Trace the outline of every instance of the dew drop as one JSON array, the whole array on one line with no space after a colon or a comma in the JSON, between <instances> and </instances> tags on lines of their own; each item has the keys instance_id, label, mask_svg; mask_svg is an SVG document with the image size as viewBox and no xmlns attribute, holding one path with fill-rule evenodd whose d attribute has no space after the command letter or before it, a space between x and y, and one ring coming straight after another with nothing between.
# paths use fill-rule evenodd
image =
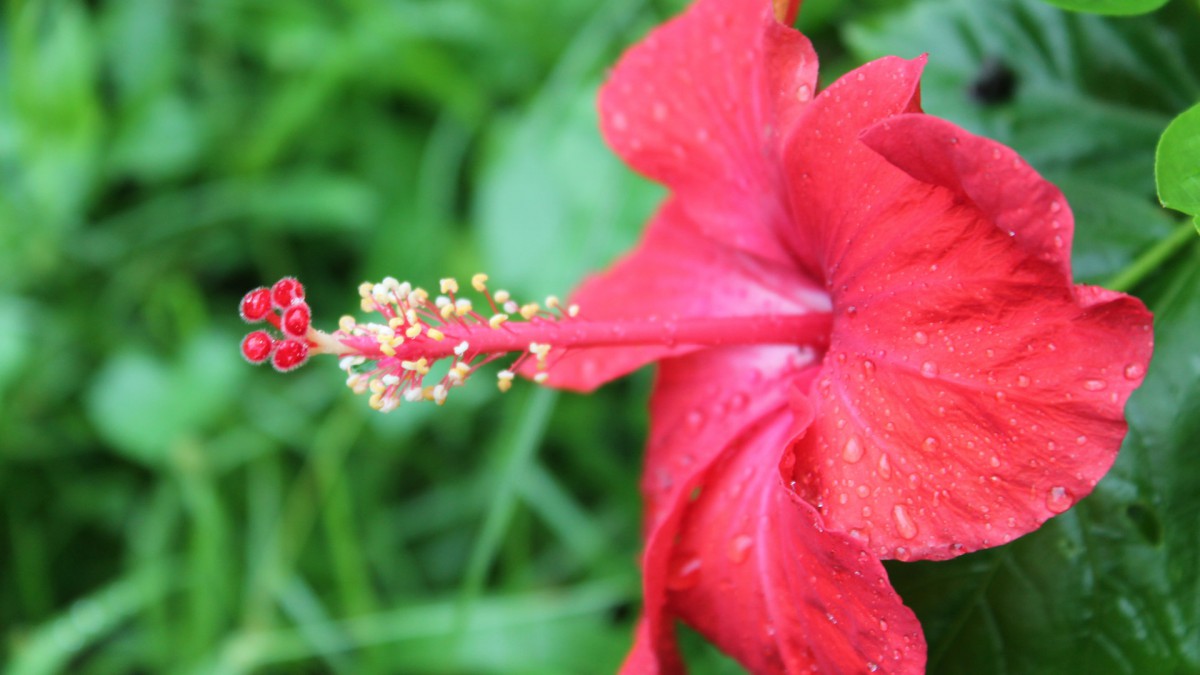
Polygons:
<instances>
[{"instance_id":1,"label":"dew drop","mask_svg":"<svg viewBox=\"0 0 1200 675\"><path fill-rule=\"evenodd\" d=\"M749 396L743 392L738 392L730 399L730 409L733 411L740 411L746 408L749 403Z\"/></svg>"},{"instance_id":2,"label":"dew drop","mask_svg":"<svg viewBox=\"0 0 1200 675\"><path fill-rule=\"evenodd\" d=\"M1065 487L1055 486L1050 489L1046 497L1046 505L1048 509L1054 513L1061 513L1067 510L1073 505L1074 501L1073 496Z\"/></svg>"},{"instance_id":3,"label":"dew drop","mask_svg":"<svg viewBox=\"0 0 1200 675\"><path fill-rule=\"evenodd\" d=\"M939 442L937 438L931 436L925 438L922 444L923 450L927 452L932 452L936 451L939 445Z\"/></svg>"},{"instance_id":4,"label":"dew drop","mask_svg":"<svg viewBox=\"0 0 1200 675\"><path fill-rule=\"evenodd\" d=\"M884 479L889 479L891 475L891 469L887 454L881 454L878 464L879 475Z\"/></svg>"},{"instance_id":5,"label":"dew drop","mask_svg":"<svg viewBox=\"0 0 1200 675\"><path fill-rule=\"evenodd\" d=\"M738 535L731 540L727 551L727 555L730 561L736 564L744 562L753 546L753 538L747 535Z\"/></svg>"},{"instance_id":6,"label":"dew drop","mask_svg":"<svg viewBox=\"0 0 1200 675\"><path fill-rule=\"evenodd\" d=\"M694 431L697 430L704 425L705 417L703 413L698 409L693 409L687 413L686 419L686 423L689 428Z\"/></svg>"},{"instance_id":7,"label":"dew drop","mask_svg":"<svg viewBox=\"0 0 1200 675\"><path fill-rule=\"evenodd\" d=\"M700 581L701 561L699 558L693 558L688 560L675 569L668 579L667 585L670 590L685 590L693 587Z\"/></svg>"},{"instance_id":8,"label":"dew drop","mask_svg":"<svg viewBox=\"0 0 1200 675\"><path fill-rule=\"evenodd\" d=\"M864 452L863 446L857 436L851 435L846 441L843 447L842 456L845 461L849 463L855 463L862 459Z\"/></svg>"},{"instance_id":9,"label":"dew drop","mask_svg":"<svg viewBox=\"0 0 1200 675\"><path fill-rule=\"evenodd\" d=\"M805 102L811 99L812 95L812 88L807 84L801 84L797 91L797 99L802 102Z\"/></svg>"},{"instance_id":10,"label":"dew drop","mask_svg":"<svg viewBox=\"0 0 1200 675\"><path fill-rule=\"evenodd\" d=\"M860 498L865 498L869 496L870 490L866 484L860 485L856 488L856 492Z\"/></svg>"},{"instance_id":11,"label":"dew drop","mask_svg":"<svg viewBox=\"0 0 1200 675\"><path fill-rule=\"evenodd\" d=\"M1099 379L1090 379L1084 382L1084 388L1090 391L1100 391L1107 388L1107 382Z\"/></svg>"},{"instance_id":12,"label":"dew drop","mask_svg":"<svg viewBox=\"0 0 1200 675\"><path fill-rule=\"evenodd\" d=\"M868 359L863 361L863 367L866 375L870 376L874 374L875 370L875 365L873 361Z\"/></svg>"},{"instance_id":13,"label":"dew drop","mask_svg":"<svg viewBox=\"0 0 1200 675\"><path fill-rule=\"evenodd\" d=\"M1029 386L1031 382L1030 378L1024 374L1018 375L1017 382L1018 386L1024 388Z\"/></svg>"},{"instance_id":14,"label":"dew drop","mask_svg":"<svg viewBox=\"0 0 1200 675\"><path fill-rule=\"evenodd\" d=\"M920 345L924 345L928 343L928 335L921 331L917 331L913 337L915 342Z\"/></svg>"},{"instance_id":15,"label":"dew drop","mask_svg":"<svg viewBox=\"0 0 1200 675\"><path fill-rule=\"evenodd\" d=\"M921 373L924 377L933 378L938 375L938 368L936 364L931 361L925 361L921 367Z\"/></svg>"},{"instance_id":16,"label":"dew drop","mask_svg":"<svg viewBox=\"0 0 1200 675\"><path fill-rule=\"evenodd\" d=\"M904 505L896 505L893 509L893 516L899 535L906 539L913 539L919 530L916 524L911 518Z\"/></svg>"},{"instance_id":17,"label":"dew drop","mask_svg":"<svg viewBox=\"0 0 1200 675\"><path fill-rule=\"evenodd\" d=\"M1000 460L998 456L993 455L990 459L989 462L992 467L995 468L1000 466Z\"/></svg>"},{"instance_id":18,"label":"dew drop","mask_svg":"<svg viewBox=\"0 0 1200 675\"><path fill-rule=\"evenodd\" d=\"M1086 444L1088 439L1085 435L1079 435L1076 439L1076 443L1081 446Z\"/></svg>"},{"instance_id":19,"label":"dew drop","mask_svg":"<svg viewBox=\"0 0 1200 675\"><path fill-rule=\"evenodd\" d=\"M1144 368L1139 364L1134 363L1126 366L1124 370L1124 376L1128 379L1135 380L1141 377L1144 372Z\"/></svg>"}]
</instances>

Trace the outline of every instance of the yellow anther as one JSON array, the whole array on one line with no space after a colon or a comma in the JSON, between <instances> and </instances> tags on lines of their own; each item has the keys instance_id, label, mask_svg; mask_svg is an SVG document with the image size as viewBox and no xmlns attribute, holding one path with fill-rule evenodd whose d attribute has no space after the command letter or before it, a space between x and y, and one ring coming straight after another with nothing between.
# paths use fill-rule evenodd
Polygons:
<instances>
[{"instance_id":1,"label":"yellow anther","mask_svg":"<svg viewBox=\"0 0 1200 675\"><path fill-rule=\"evenodd\" d=\"M369 406L373 409L377 410L381 410L383 403L383 398L382 393L375 393L370 396L369 402Z\"/></svg>"},{"instance_id":2,"label":"yellow anther","mask_svg":"<svg viewBox=\"0 0 1200 675\"><path fill-rule=\"evenodd\" d=\"M423 325L418 323L411 326L405 331L405 335L410 339L414 339L420 335L423 329Z\"/></svg>"},{"instance_id":3,"label":"yellow anther","mask_svg":"<svg viewBox=\"0 0 1200 675\"><path fill-rule=\"evenodd\" d=\"M419 318L416 311L410 308L405 313L405 318L409 324L415 324L419 323Z\"/></svg>"},{"instance_id":4,"label":"yellow anther","mask_svg":"<svg viewBox=\"0 0 1200 675\"><path fill-rule=\"evenodd\" d=\"M445 337L444 333L439 330L435 328L429 328L426 332L427 336L432 339L436 341L442 341Z\"/></svg>"},{"instance_id":5,"label":"yellow anther","mask_svg":"<svg viewBox=\"0 0 1200 675\"><path fill-rule=\"evenodd\" d=\"M341 331L348 333L352 331L356 326L356 321L351 315L343 315L339 320L338 324Z\"/></svg>"},{"instance_id":6,"label":"yellow anther","mask_svg":"<svg viewBox=\"0 0 1200 675\"><path fill-rule=\"evenodd\" d=\"M396 354L395 348L391 344L387 342L381 342L379 346L381 352L389 357L394 357Z\"/></svg>"},{"instance_id":7,"label":"yellow anther","mask_svg":"<svg viewBox=\"0 0 1200 675\"><path fill-rule=\"evenodd\" d=\"M358 286L358 290L360 297L366 299L371 297L374 286L372 283L364 281Z\"/></svg>"},{"instance_id":8,"label":"yellow anther","mask_svg":"<svg viewBox=\"0 0 1200 675\"><path fill-rule=\"evenodd\" d=\"M453 371L458 372L461 376L465 378L471 372L472 368L470 365L465 362L460 361L453 366Z\"/></svg>"},{"instance_id":9,"label":"yellow anther","mask_svg":"<svg viewBox=\"0 0 1200 675\"><path fill-rule=\"evenodd\" d=\"M473 308L472 303L467 299L458 299L454 306L454 310L457 316L461 317L470 313Z\"/></svg>"},{"instance_id":10,"label":"yellow anther","mask_svg":"<svg viewBox=\"0 0 1200 675\"><path fill-rule=\"evenodd\" d=\"M422 397L425 400L434 400L433 386L426 386L421 389Z\"/></svg>"},{"instance_id":11,"label":"yellow anther","mask_svg":"<svg viewBox=\"0 0 1200 675\"><path fill-rule=\"evenodd\" d=\"M541 384L545 383L548 378L548 373L544 372L540 372L535 375L533 379L535 383Z\"/></svg>"},{"instance_id":12,"label":"yellow anther","mask_svg":"<svg viewBox=\"0 0 1200 675\"><path fill-rule=\"evenodd\" d=\"M394 317L388 321L388 326L394 330L402 327L406 324L404 318L400 317Z\"/></svg>"},{"instance_id":13,"label":"yellow anther","mask_svg":"<svg viewBox=\"0 0 1200 675\"><path fill-rule=\"evenodd\" d=\"M448 395L448 389L443 385L440 384L433 387L433 399L439 406L444 404Z\"/></svg>"},{"instance_id":14,"label":"yellow anther","mask_svg":"<svg viewBox=\"0 0 1200 675\"><path fill-rule=\"evenodd\" d=\"M519 312L524 319L529 320L533 318L540 310L540 306L536 303L530 303L520 307Z\"/></svg>"},{"instance_id":15,"label":"yellow anther","mask_svg":"<svg viewBox=\"0 0 1200 675\"><path fill-rule=\"evenodd\" d=\"M486 289L486 283L489 277L486 274L478 273L472 276L472 285L475 290L479 292L484 292Z\"/></svg>"},{"instance_id":16,"label":"yellow anther","mask_svg":"<svg viewBox=\"0 0 1200 675\"><path fill-rule=\"evenodd\" d=\"M416 361L415 366L416 372L422 376L427 375L430 371L428 361L424 356Z\"/></svg>"},{"instance_id":17,"label":"yellow anther","mask_svg":"<svg viewBox=\"0 0 1200 675\"><path fill-rule=\"evenodd\" d=\"M417 306L425 304L428 300L429 295L425 289L418 287L409 294L407 299L410 305Z\"/></svg>"},{"instance_id":18,"label":"yellow anther","mask_svg":"<svg viewBox=\"0 0 1200 675\"><path fill-rule=\"evenodd\" d=\"M373 299L368 296L361 299L360 304L361 307L364 312L372 312L376 310L376 305Z\"/></svg>"},{"instance_id":19,"label":"yellow anther","mask_svg":"<svg viewBox=\"0 0 1200 675\"><path fill-rule=\"evenodd\" d=\"M443 319L448 319L455 314L455 304L449 303L441 307L439 313Z\"/></svg>"},{"instance_id":20,"label":"yellow anther","mask_svg":"<svg viewBox=\"0 0 1200 675\"><path fill-rule=\"evenodd\" d=\"M545 300L545 305L550 309L557 309L560 305L560 301L558 297L553 295L549 295Z\"/></svg>"},{"instance_id":21,"label":"yellow anther","mask_svg":"<svg viewBox=\"0 0 1200 675\"><path fill-rule=\"evenodd\" d=\"M504 323L508 320L508 316L505 314L496 314L490 318L488 322L490 327L493 329L497 329Z\"/></svg>"},{"instance_id":22,"label":"yellow anther","mask_svg":"<svg viewBox=\"0 0 1200 675\"><path fill-rule=\"evenodd\" d=\"M503 393L509 391L512 386L512 380L504 379L499 379L497 382L498 389Z\"/></svg>"},{"instance_id":23,"label":"yellow anther","mask_svg":"<svg viewBox=\"0 0 1200 675\"><path fill-rule=\"evenodd\" d=\"M568 309L568 315L571 317L576 317L579 313L579 305L575 304L571 304Z\"/></svg>"},{"instance_id":24,"label":"yellow anther","mask_svg":"<svg viewBox=\"0 0 1200 675\"><path fill-rule=\"evenodd\" d=\"M440 280L440 292L445 294L454 293L459 290L457 280L453 278L444 278Z\"/></svg>"},{"instance_id":25,"label":"yellow anther","mask_svg":"<svg viewBox=\"0 0 1200 675\"><path fill-rule=\"evenodd\" d=\"M402 369L410 371L416 371L416 362L408 360L402 360L401 365Z\"/></svg>"},{"instance_id":26,"label":"yellow anther","mask_svg":"<svg viewBox=\"0 0 1200 675\"><path fill-rule=\"evenodd\" d=\"M498 303L503 304L511 299L510 293L506 290L497 290L493 295L494 300Z\"/></svg>"},{"instance_id":27,"label":"yellow anther","mask_svg":"<svg viewBox=\"0 0 1200 675\"><path fill-rule=\"evenodd\" d=\"M376 394L381 394L385 391L386 387L381 381L377 380L370 380L369 387L370 391Z\"/></svg>"}]
</instances>

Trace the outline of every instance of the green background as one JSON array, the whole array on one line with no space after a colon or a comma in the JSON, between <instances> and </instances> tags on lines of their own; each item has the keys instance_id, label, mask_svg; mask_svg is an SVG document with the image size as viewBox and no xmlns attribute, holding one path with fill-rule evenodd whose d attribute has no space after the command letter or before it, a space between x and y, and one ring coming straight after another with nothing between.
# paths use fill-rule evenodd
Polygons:
<instances>
[{"instance_id":1,"label":"green background","mask_svg":"<svg viewBox=\"0 0 1200 675\"><path fill-rule=\"evenodd\" d=\"M17 0L2 7L0 41L0 659L9 672L607 673L621 662L638 608L638 478L650 373L644 371L584 398L520 384L503 398L483 382L456 391L445 408L416 404L382 417L347 390L332 363L318 362L285 376L240 361L237 301L248 289L292 273L305 281L319 326L357 308L357 282L389 274L430 286L441 276L487 271L495 283L527 298L562 293L631 244L663 191L632 175L607 151L596 129L594 91L621 50L684 4L678 0L138 0L83 2ZM930 54L922 91L925 110L1012 145L1066 191L1078 218L1074 264L1079 280L1134 291L1155 310L1157 351L1145 385L1129 403L1131 433L1113 472L1078 507L1011 545L942 563L888 564L893 582L922 619L930 644L931 673L1200 673L1200 253L1191 223L1155 201L1155 146L1170 120L1200 99L1200 7L1178 0L1149 15L1119 19L1068 13L1034 0L807 1L800 20L823 56L822 82L877 56ZM1167 203L1194 214L1195 162L1172 148L1197 146L1195 120L1177 126L1178 144L1163 148ZM695 673L739 672L694 635L684 635Z\"/></svg>"}]
</instances>

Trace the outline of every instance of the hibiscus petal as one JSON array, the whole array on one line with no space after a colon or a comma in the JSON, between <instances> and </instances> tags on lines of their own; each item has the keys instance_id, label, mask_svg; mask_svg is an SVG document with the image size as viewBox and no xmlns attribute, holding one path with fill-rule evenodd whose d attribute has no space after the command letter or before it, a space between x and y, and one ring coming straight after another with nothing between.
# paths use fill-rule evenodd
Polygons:
<instances>
[{"instance_id":1,"label":"hibiscus petal","mask_svg":"<svg viewBox=\"0 0 1200 675\"><path fill-rule=\"evenodd\" d=\"M813 419L805 400L793 398L796 386L806 388L814 373L812 352L780 347L707 350L663 363L652 406L654 424L644 483L648 504L648 537L644 561L646 608L637 643L623 672L675 672L678 667L669 614L681 616L754 672L796 671L814 666L826 672L866 672L874 667L886 672L921 672L925 648L917 620L889 587L882 567L863 547L840 533L824 533L812 507L798 500L783 486L777 463L788 443ZM714 388L714 381L742 382L744 390Z\"/></svg>"},{"instance_id":2,"label":"hibiscus petal","mask_svg":"<svg viewBox=\"0 0 1200 675\"><path fill-rule=\"evenodd\" d=\"M705 474L700 491L686 511L678 531L668 573L669 609L743 664L751 672L923 672L925 646L919 623L888 583L883 566L864 546L841 533L824 531L813 507L797 499L783 484L777 468L781 450L796 433L791 419L783 412L746 427Z\"/></svg>"},{"instance_id":3,"label":"hibiscus petal","mask_svg":"<svg viewBox=\"0 0 1200 675\"><path fill-rule=\"evenodd\" d=\"M694 490L707 470L746 427L768 415L787 416L791 393L800 375L810 380L816 355L812 350L789 347L708 349L662 362L651 402L652 425L641 486L646 500L644 569L644 615L634 650L626 665L651 663L664 672L674 672L679 660L674 650L673 627L666 609L666 576L681 517ZM652 669L628 669L628 673L656 672Z\"/></svg>"},{"instance_id":4,"label":"hibiscus petal","mask_svg":"<svg viewBox=\"0 0 1200 675\"><path fill-rule=\"evenodd\" d=\"M907 114L890 118L864 131L861 137L865 144L918 181L947 188L956 195L971 202L989 220L1012 237L1036 258L1058 266L1065 280L1071 279L1070 254L1074 222L1064 197L1056 187L1044 179L1011 149L998 142L966 132L952 123L931 116Z\"/></svg>"},{"instance_id":5,"label":"hibiscus petal","mask_svg":"<svg viewBox=\"0 0 1200 675\"><path fill-rule=\"evenodd\" d=\"M817 57L806 37L778 23L770 2L759 1L756 10L743 0L700 0L677 18L660 27L624 55L600 93L601 127L609 143L633 168L668 186L686 202L692 225L709 237L769 259L786 260L787 251L778 245L777 231L788 226L775 157L771 151L776 134L785 132L816 90ZM780 11L794 16L796 2Z\"/></svg>"},{"instance_id":6,"label":"hibiscus petal","mask_svg":"<svg viewBox=\"0 0 1200 675\"><path fill-rule=\"evenodd\" d=\"M788 178L787 189L795 222L787 231L786 239L797 261L819 278L842 257L846 247L858 246L863 224L872 221L878 204L890 202L911 183L858 139L862 130L889 117L919 109L919 78L925 62L924 56L911 61L889 56L867 64L844 75L826 89L804 111L793 132L784 139L782 147L783 166ZM906 233L896 230L885 233L891 236L902 236Z\"/></svg>"},{"instance_id":7,"label":"hibiscus petal","mask_svg":"<svg viewBox=\"0 0 1200 675\"><path fill-rule=\"evenodd\" d=\"M1049 208L1058 193L1009 152L960 131L957 136L968 151L919 149L916 159L902 157L896 163L916 167L906 189L892 176L893 201L876 203L838 259L829 260L833 298L840 311L817 390L819 413L812 432L794 447L797 492L819 508L828 522L865 541L880 556L939 559L1006 542L1029 531L1089 493L1111 465L1125 433L1123 404L1140 382L1152 351L1151 316L1138 300L1101 289L1070 286L1052 237L1070 237L1071 218L1065 206ZM946 123L907 121L900 127L908 138L929 130L931 143L946 142ZM909 142L882 139L882 126L871 132L871 144L890 153L913 150ZM988 192L1020 185L1025 194L995 195Z\"/></svg>"},{"instance_id":8,"label":"hibiscus petal","mask_svg":"<svg viewBox=\"0 0 1200 675\"><path fill-rule=\"evenodd\" d=\"M791 314L829 310L827 293L791 266L768 261L710 240L686 225L687 217L675 201L669 201L651 223L640 246L607 271L586 281L570 300L580 306L580 321L667 321L676 319ZM583 349L566 353L549 369L549 385L585 391L652 361L693 351L695 345L663 345Z\"/></svg>"}]
</instances>

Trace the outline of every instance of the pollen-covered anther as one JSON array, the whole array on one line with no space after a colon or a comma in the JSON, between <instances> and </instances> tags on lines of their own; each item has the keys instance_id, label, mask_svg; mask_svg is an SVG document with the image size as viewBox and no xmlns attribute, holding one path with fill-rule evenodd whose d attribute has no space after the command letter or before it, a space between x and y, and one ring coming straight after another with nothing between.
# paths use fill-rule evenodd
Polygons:
<instances>
[{"instance_id":1,"label":"pollen-covered anther","mask_svg":"<svg viewBox=\"0 0 1200 675\"><path fill-rule=\"evenodd\" d=\"M568 308L568 313L567 311L568 316L573 318L578 316L580 309L579 304L571 304Z\"/></svg>"},{"instance_id":2,"label":"pollen-covered anther","mask_svg":"<svg viewBox=\"0 0 1200 675\"><path fill-rule=\"evenodd\" d=\"M485 292L487 289L486 283L489 279L488 275L482 273L478 273L472 276L472 287L478 292Z\"/></svg>"},{"instance_id":3,"label":"pollen-covered anther","mask_svg":"<svg viewBox=\"0 0 1200 675\"><path fill-rule=\"evenodd\" d=\"M511 299L511 294L506 290L501 289L496 291L493 295L495 302L502 304L509 302Z\"/></svg>"},{"instance_id":4,"label":"pollen-covered anther","mask_svg":"<svg viewBox=\"0 0 1200 675\"><path fill-rule=\"evenodd\" d=\"M526 320L530 320L537 315L540 310L538 303L529 303L520 307L519 310L520 315Z\"/></svg>"},{"instance_id":5,"label":"pollen-covered anther","mask_svg":"<svg viewBox=\"0 0 1200 675\"><path fill-rule=\"evenodd\" d=\"M545 302L545 306L549 309L558 309L561 304L560 300L557 296L551 295L546 297Z\"/></svg>"},{"instance_id":6,"label":"pollen-covered anther","mask_svg":"<svg viewBox=\"0 0 1200 675\"><path fill-rule=\"evenodd\" d=\"M497 384L498 388L502 393L510 390L512 386L515 375L512 371L506 370L502 370L497 373Z\"/></svg>"},{"instance_id":7,"label":"pollen-covered anther","mask_svg":"<svg viewBox=\"0 0 1200 675\"><path fill-rule=\"evenodd\" d=\"M489 326L493 329L497 329L507 321L509 317L505 314L496 314L491 317L488 322Z\"/></svg>"},{"instance_id":8,"label":"pollen-covered anther","mask_svg":"<svg viewBox=\"0 0 1200 675\"><path fill-rule=\"evenodd\" d=\"M459 288L457 280L453 278L444 278L440 280L440 292L444 294L450 294L458 292Z\"/></svg>"},{"instance_id":9,"label":"pollen-covered anther","mask_svg":"<svg viewBox=\"0 0 1200 675\"><path fill-rule=\"evenodd\" d=\"M549 374L546 372L537 372L533 378L534 382L540 384L544 384L548 380Z\"/></svg>"},{"instance_id":10,"label":"pollen-covered anther","mask_svg":"<svg viewBox=\"0 0 1200 675\"><path fill-rule=\"evenodd\" d=\"M455 301L454 310L456 316L463 317L471 313L473 309L473 305L469 299L460 298Z\"/></svg>"},{"instance_id":11,"label":"pollen-covered anther","mask_svg":"<svg viewBox=\"0 0 1200 675\"><path fill-rule=\"evenodd\" d=\"M441 341L445 338L445 334L441 331L435 328L428 328L426 331L426 335L431 339L435 341Z\"/></svg>"},{"instance_id":12,"label":"pollen-covered anther","mask_svg":"<svg viewBox=\"0 0 1200 675\"><path fill-rule=\"evenodd\" d=\"M409 327L405 332L406 337L413 339L417 338L421 333L423 329L423 324L417 323Z\"/></svg>"},{"instance_id":13,"label":"pollen-covered anther","mask_svg":"<svg viewBox=\"0 0 1200 675\"><path fill-rule=\"evenodd\" d=\"M529 347L530 352L536 356L537 360L537 366L539 370L544 370L547 363L547 357L552 345L533 342Z\"/></svg>"},{"instance_id":14,"label":"pollen-covered anther","mask_svg":"<svg viewBox=\"0 0 1200 675\"><path fill-rule=\"evenodd\" d=\"M432 392L434 402L438 405L443 405L447 399L448 391L444 385L440 384L433 387Z\"/></svg>"},{"instance_id":15,"label":"pollen-covered anther","mask_svg":"<svg viewBox=\"0 0 1200 675\"><path fill-rule=\"evenodd\" d=\"M469 348L469 344L467 341L463 341L456 345L453 351L456 355L460 357L464 355Z\"/></svg>"},{"instance_id":16,"label":"pollen-covered anther","mask_svg":"<svg viewBox=\"0 0 1200 675\"><path fill-rule=\"evenodd\" d=\"M351 315L343 315L338 321L339 330L348 333L352 332L356 326L356 321Z\"/></svg>"}]
</instances>

